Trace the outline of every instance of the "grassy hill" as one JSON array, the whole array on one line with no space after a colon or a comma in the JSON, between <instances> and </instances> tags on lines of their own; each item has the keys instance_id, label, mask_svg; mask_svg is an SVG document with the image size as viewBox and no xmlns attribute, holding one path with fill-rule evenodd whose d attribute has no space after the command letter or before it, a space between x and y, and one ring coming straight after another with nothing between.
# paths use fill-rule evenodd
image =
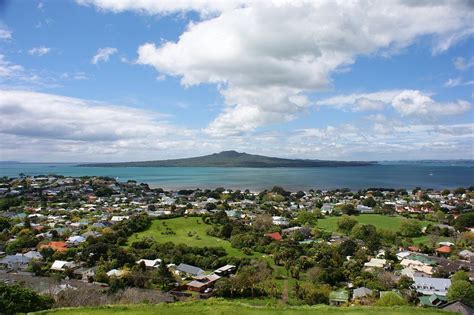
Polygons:
<instances>
[{"instance_id":1,"label":"grassy hill","mask_svg":"<svg viewBox=\"0 0 474 315\"><path fill-rule=\"evenodd\" d=\"M254 167L258 168L275 167L329 167L352 166L362 166L373 165L375 162L347 161L309 160L297 159L288 159L271 157L241 153L234 151L223 151L223 152L197 157L179 159L161 160L133 162L105 163L96 163L80 165L78 166L97 167Z\"/></svg>"},{"instance_id":2,"label":"grassy hill","mask_svg":"<svg viewBox=\"0 0 474 315\"><path fill-rule=\"evenodd\" d=\"M285 315L316 314L335 315L340 314L349 315L382 314L386 315L429 314L455 314L437 310L412 307L342 307L318 306L299 306L295 307L273 306L252 306L247 304L236 302L211 299L206 301L199 301L179 303L148 305L124 305L93 307L79 308L68 308L38 312L33 314L76 315L104 315L109 314L118 315L127 314L141 315L150 314L173 315L195 314L210 315L244 315L242 314L259 315L269 314L276 315Z\"/></svg>"},{"instance_id":3,"label":"grassy hill","mask_svg":"<svg viewBox=\"0 0 474 315\"><path fill-rule=\"evenodd\" d=\"M205 247L223 247L230 256L235 256L239 257L246 256L239 249L233 248L229 242L225 240L207 235L206 230L211 226L204 223L200 217L181 217L177 218L158 220L154 220L150 228L145 231L132 235L128 240L128 244L131 244L135 241L145 237L152 237L158 242L172 242L176 244L185 244L190 246ZM163 234L167 231L172 231L176 234Z\"/></svg>"}]
</instances>

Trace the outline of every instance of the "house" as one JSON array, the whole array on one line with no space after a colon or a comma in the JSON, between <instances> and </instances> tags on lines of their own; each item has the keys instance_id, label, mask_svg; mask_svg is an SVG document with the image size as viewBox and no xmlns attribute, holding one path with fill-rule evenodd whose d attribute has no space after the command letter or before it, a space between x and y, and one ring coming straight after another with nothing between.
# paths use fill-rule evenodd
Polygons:
<instances>
[{"instance_id":1,"label":"house","mask_svg":"<svg viewBox=\"0 0 474 315\"><path fill-rule=\"evenodd\" d=\"M142 262L144 263L146 268L158 268L161 262L161 259L150 260L148 259L141 259L135 262L138 264L141 264Z\"/></svg>"},{"instance_id":2,"label":"house","mask_svg":"<svg viewBox=\"0 0 474 315\"><path fill-rule=\"evenodd\" d=\"M49 248L53 249L54 251L63 252L67 251L67 244L64 242L58 241L56 242L50 242L46 244L40 245L40 249L44 249Z\"/></svg>"},{"instance_id":3,"label":"house","mask_svg":"<svg viewBox=\"0 0 474 315\"><path fill-rule=\"evenodd\" d=\"M86 239L82 236L72 236L68 238L67 242L71 245L77 246L78 245L81 243L86 241Z\"/></svg>"},{"instance_id":4,"label":"house","mask_svg":"<svg viewBox=\"0 0 474 315\"><path fill-rule=\"evenodd\" d=\"M31 259L42 260L43 257L39 252L35 251L28 251L27 253L23 254L15 254L18 255L23 255L23 256Z\"/></svg>"},{"instance_id":5,"label":"house","mask_svg":"<svg viewBox=\"0 0 474 315\"><path fill-rule=\"evenodd\" d=\"M372 213L374 213L374 211L372 207L370 207L359 204L358 206L357 204L356 210L363 214Z\"/></svg>"},{"instance_id":6,"label":"house","mask_svg":"<svg viewBox=\"0 0 474 315\"><path fill-rule=\"evenodd\" d=\"M111 222L117 223L115 222L120 222L124 220L128 220L129 218L129 216L113 216L112 215Z\"/></svg>"},{"instance_id":7,"label":"house","mask_svg":"<svg viewBox=\"0 0 474 315\"><path fill-rule=\"evenodd\" d=\"M340 290L336 291L332 291L329 295L329 301L330 305L333 305L338 306L347 303L349 300L349 295L347 291L345 290Z\"/></svg>"},{"instance_id":8,"label":"house","mask_svg":"<svg viewBox=\"0 0 474 315\"><path fill-rule=\"evenodd\" d=\"M215 274L214 274L209 275L196 277L193 281L189 282L186 286L188 290L199 292L203 292L210 287L213 286L216 281L221 278L221 277Z\"/></svg>"},{"instance_id":9,"label":"house","mask_svg":"<svg viewBox=\"0 0 474 315\"><path fill-rule=\"evenodd\" d=\"M457 255L463 259L471 261L474 261L474 252L472 252L468 250L464 250L460 252Z\"/></svg>"},{"instance_id":10,"label":"house","mask_svg":"<svg viewBox=\"0 0 474 315\"><path fill-rule=\"evenodd\" d=\"M470 315L474 314L474 308L471 307L465 304L460 301L454 301L452 302L447 304L441 307L442 310L459 313L463 315Z\"/></svg>"},{"instance_id":11,"label":"house","mask_svg":"<svg viewBox=\"0 0 474 315\"><path fill-rule=\"evenodd\" d=\"M442 255L446 256L450 254L452 250L450 246L449 246L443 245L445 246L442 246L436 249L436 252L439 254L437 255Z\"/></svg>"},{"instance_id":12,"label":"house","mask_svg":"<svg viewBox=\"0 0 474 315\"><path fill-rule=\"evenodd\" d=\"M223 276L227 276L234 273L236 269L236 266L234 265L226 265L224 266L219 268L215 270L214 269L214 274L216 274L222 277Z\"/></svg>"},{"instance_id":13,"label":"house","mask_svg":"<svg viewBox=\"0 0 474 315\"><path fill-rule=\"evenodd\" d=\"M385 259L371 258L371 260L370 261L365 263L364 266L364 267L373 268L381 268L381 269L386 267L387 265L387 260Z\"/></svg>"},{"instance_id":14,"label":"house","mask_svg":"<svg viewBox=\"0 0 474 315\"><path fill-rule=\"evenodd\" d=\"M78 278L83 280L87 280L95 276L97 267L88 268L84 267L82 267L75 270L74 270L73 274Z\"/></svg>"},{"instance_id":15,"label":"house","mask_svg":"<svg viewBox=\"0 0 474 315\"><path fill-rule=\"evenodd\" d=\"M276 241L281 241L282 239L282 237L280 233L278 232L274 232L272 233L268 233L264 234L264 236L269 237Z\"/></svg>"},{"instance_id":16,"label":"house","mask_svg":"<svg viewBox=\"0 0 474 315\"><path fill-rule=\"evenodd\" d=\"M421 306L430 307L441 307L446 304L447 304L447 297L435 294L431 295L426 295L419 297L419 301Z\"/></svg>"},{"instance_id":17,"label":"house","mask_svg":"<svg viewBox=\"0 0 474 315\"><path fill-rule=\"evenodd\" d=\"M108 275L106 276L120 278L124 276L127 272L125 270L113 269L105 273Z\"/></svg>"},{"instance_id":18,"label":"house","mask_svg":"<svg viewBox=\"0 0 474 315\"><path fill-rule=\"evenodd\" d=\"M204 273L205 271L197 267L190 265L182 263L176 267L176 270L182 273L186 274L190 276L196 277L204 275Z\"/></svg>"},{"instance_id":19,"label":"house","mask_svg":"<svg viewBox=\"0 0 474 315\"><path fill-rule=\"evenodd\" d=\"M417 292L424 295L430 295L435 294L443 296L446 296L448 290L451 285L451 279L437 278L417 277L413 277L414 283L413 285Z\"/></svg>"},{"instance_id":20,"label":"house","mask_svg":"<svg viewBox=\"0 0 474 315\"><path fill-rule=\"evenodd\" d=\"M285 218L280 216L273 216L272 219L273 224L276 225L281 226L285 226L289 225L289 223L288 219Z\"/></svg>"},{"instance_id":21,"label":"house","mask_svg":"<svg viewBox=\"0 0 474 315\"><path fill-rule=\"evenodd\" d=\"M26 270L28 267L29 262L33 259L24 256L20 254L18 255L9 255L1 259L0 260L0 266L6 269L13 270Z\"/></svg>"},{"instance_id":22,"label":"house","mask_svg":"<svg viewBox=\"0 0 474 315\"><path fill-rule=\"evenodd\" d=\"M324 214L331 214L333 211L334 207L333 205L328 203L324 203L321 208L321 213Z\"/></svg>"},{"instance_id":23,"label":"house","mask_svg":"<svg viewBox=\"0 0 474 315\"><path fill-rule=\"evenodd\" d=\"M83 232L82 237L84 237L86 240L89 236L90 237L96 238L101 236L102 234L96 231L89 231L84 233Z\"/></svg>"},{"instance_id":24,"label":"house","mask_svg":"<svg viewBox=\"0 0 474 315\"><path fill-rule=\"evenodd\" d=\"M362 287L354 289L353 294L353 299L360 299L371 296L373 292L369 289L365 287Z\"/></svg>"},{"instance_id":25,"label":"house","mask_svg":"<svg viewBox=\"0 0 474 315\"><path fill-rule=\"evenodd\" d=\"M50 269L50 270L59 271L64 271L67 269L72 269L75 267L75 263L73 262L63 261L59 260L55 260L52 265Z\"/></svg>"}]
</instances>

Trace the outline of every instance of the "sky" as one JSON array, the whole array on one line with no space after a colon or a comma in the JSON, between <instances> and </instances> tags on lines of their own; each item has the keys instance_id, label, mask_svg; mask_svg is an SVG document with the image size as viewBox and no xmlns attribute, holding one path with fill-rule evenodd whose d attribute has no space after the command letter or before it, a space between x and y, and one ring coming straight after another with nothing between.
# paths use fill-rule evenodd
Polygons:
<instances>
[{"instance_id":1,"label":"sky","mask_svg":"<svg viewBox=\"0 0 474 315\"><path fill-rule=\"evenodd\" d=\"M295 158L348 160L474 159L474 22L474 5L472 1L386 1L216 1L78 0L74 1L44 0L0 1L0 160L43 162L133 161L197 156L228 150L273 156Z\"/></svg>"}]
</instances>

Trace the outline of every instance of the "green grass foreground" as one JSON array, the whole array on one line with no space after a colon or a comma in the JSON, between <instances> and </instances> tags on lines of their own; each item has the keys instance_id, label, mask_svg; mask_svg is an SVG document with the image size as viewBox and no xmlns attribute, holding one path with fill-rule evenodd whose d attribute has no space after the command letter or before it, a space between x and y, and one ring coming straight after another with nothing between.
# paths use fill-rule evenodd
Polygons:
<instances>
[{"instance_id":1,"label":"green grass foreground","mask_svg":"<svg viewBox=\"0 0 474 315\"><path fill-rule=\"evenodd\" d=\"M132 315L158 314L167 315L199 314L208 315L231 315L254 314L258 315L267 314L277 315L310 314L336 314L353 315L374 314L395 315L418 314L456 314L432 309L427 309L412 307L334 307L319 305L321 306L294 306L290 307L266 306L253 306L238 302L226 301L218 299L211 299L206 301L183 302L179 303L148 305L124 305L93 307L75 308L67 308L38 312L32 314L77 315L93 315L112 314L119 315L123 314Z\"/></svg>"},{"instance_id":2,"label":"green grass foreground","mask_svg":"<svg viewBox=\"0 0 474 315\"><path fill-rule=\"evenodd\" d=\"M140 232L133 235L128 239L128 244L132 244L133 242L146 237L150 237L161 243L170 242L177 244L184 244L189 246L204 247L220 247L224 248L229 256L240 257L248 257L240 250L232 247L229 241L207 235L205 230L211 227L211 225L205 224L200 217L180 217L178 218L153 220L152 225L145 231ZM167 227L177 234L164 234ZM191 237L187 234L191 232Z\"/></svg>"}]
</instances>

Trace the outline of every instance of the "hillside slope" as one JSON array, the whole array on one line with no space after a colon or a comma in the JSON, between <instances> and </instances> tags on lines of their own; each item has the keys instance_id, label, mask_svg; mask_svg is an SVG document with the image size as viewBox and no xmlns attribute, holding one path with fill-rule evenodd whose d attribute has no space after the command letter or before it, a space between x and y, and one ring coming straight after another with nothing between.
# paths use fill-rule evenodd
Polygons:
<instances>
[{"instance_id":1,"label":"hillside slope","mask_svg":"<svg viewBox=\"0 0 474 315\"><path fill-rule=\"evenodd\" d=\"M219 299L212 299L205 301L183 302L179 303L148 305L124 305L93 307L79 308L68 308L38 312L33 314L70 315L103 315L107 314L122 315L142 315L149 314L172 315L194 314L211 315L242 315L246 314L255 315L264 315L268 314L277 315L297 315L323 314L327 315L338 314L349 315L382 314L386 315L433 314L455 314L433 309L427 309L416 307L332 307L323 305L313 306L297 306L291 307L279 306L250 306L252 305L236 302L226 301Z\"/></svg>"}]
</instances>

